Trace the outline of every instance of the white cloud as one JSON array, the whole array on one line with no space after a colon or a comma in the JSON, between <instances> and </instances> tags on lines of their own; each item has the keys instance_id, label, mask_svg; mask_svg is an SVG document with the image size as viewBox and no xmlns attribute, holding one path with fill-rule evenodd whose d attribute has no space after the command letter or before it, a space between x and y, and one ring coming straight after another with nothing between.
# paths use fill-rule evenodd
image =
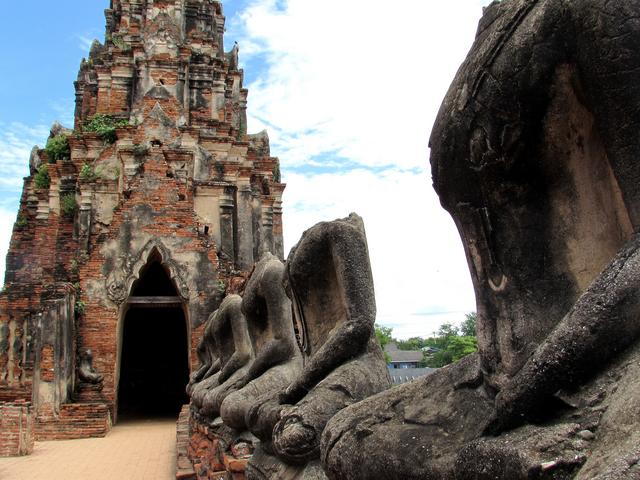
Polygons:
<instances>
[{"instance_id":1,"label":"white cloud","mask_svg":"<svg viewBox=\"0 0 640 480\"><path fill-rule=\"evenodd\" d=\"M288 185L284 197L284 219L285 243L287 251L297 242L305 229L320 221L344 217L354 210L364 218L375 284L379 323L394 327L396 337L425 336L436 330L440 324L449 321L458 322L464 319L464 313L475 310L475 300L460 239L449 215L440 207L437 197L429 185L428 174L389 169L379 174L362 169L344 173L332 173L317 175L288 174L285 179Z\"/></svg>"},{"instance_id":2,"label":"white cloud","mask_svg":"<svg viewBox=\"0 0 640 480\"><path fill-rule=\"evenodd\" d=\"M84 52L88 54L95 39L94 38L87 35L81 34L77 34L75 35L77 42L78 40L78 48Z\"/></svg>"},{"instance_id":3,"label":"white cloud","mask_svg":"<svg viewBox=\"0 0 640 480\"><path fill-rule=\"evenodd\" d=\"M57 121L63 126L67 128L73 128L74 124L74 120L75 100L74 98L69 97L64 99L60 99L53 101L49 102L49 106L51 111L55 113Z\"/></svg>"},{"instance_id":4,"label":"white cloud","mask_svg":"<svg viewBox=\"0 0 640 480\"><path fill-rule=\"evenodd\" d=\"M376 286L379 322L393 327L396 337L428 335L444 322L460 322L466 313L475 309L475 301L462 246L452 220L440 206L432 187L428 167L428 139L437 111L449 85L471 45L483 5L489 0L451 0L447 2L400 0L390 3L385 0L326 0L322 2L255 0L230 26L229 35L240 43L241 60L264 66L264 74L249 87L249 126L252 131L268 128L273 154L280 157L287 184L284 209L285 243L289 249L305 229L319 221L345 216L354 210L365 219ZM321 163L333 173L313 175L308 167ZM338 163L343 159L362 168L349 171Z\"/></svg>"},{"instance_id":5,"label":"white cloud","mask_svg":"<svg viewBox=\"0 0 640 480\"><path fill-rule=\"evenodd\" d=\"M3 232L0 235L0 283L4 284L4 276L6 264L5 259L8 251L11 234L16 217L16 211L2 207L0 207L0 232Z\"/></svg>"},{"instance_id":6,"label":"white cloud","mask_svg":"<svg viewBox=\"0 0 640 480\"><path fill-rule=\"evenodd\" d=\"M2 174L0 177L0 190L19 192L22 186L22 178L28 174L28 163L31 151L33 147L37 143L43 144L49 133L49 128L41 125L33 127L29 127L20 123L16 123L4 124L0 122L0 167Z\"/></svg>"},{"instance_id":7,"label":"white cloud","mask_svg":"<svg viewBox=\"0 0 640 480\"><path fill-rule=\"evenodd\" d=\"M384 0L363 0L310 2L306 0L288 0L284 9L277 9L274 0L258 0L253 2L229 30L240 39L241 61L257 57L266 61L268 71L250 86L250 125L268 120L274 144L278 146L285 165L304 165L310 157L333 151L363 165L398 165L404 167L422 166L426 163L428 134L442 99L458 67L472 43L483 1L453 0L442 2L399 0L391 4Z\"/></svg>"}]
</instances>

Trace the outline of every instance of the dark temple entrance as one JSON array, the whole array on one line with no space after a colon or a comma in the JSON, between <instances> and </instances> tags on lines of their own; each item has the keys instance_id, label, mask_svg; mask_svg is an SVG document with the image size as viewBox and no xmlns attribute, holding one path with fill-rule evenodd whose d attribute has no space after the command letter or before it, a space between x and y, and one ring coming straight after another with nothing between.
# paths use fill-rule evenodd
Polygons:
<instances>
[{"instance_id":1,"label":"dark temple entrance","mask_svg":"<svg viewBox=\"0 0 640 480\"><path fill-rule=\"evenodd\" d=\"M149 264L141 273L140 278L133 287L124 319L118 397L118 419L177 416L182 405L189 402L185 390L189 378L188 355L188 337L184 311L172 281L157 259L151 259Z\"/></svg>"}]
</instances>

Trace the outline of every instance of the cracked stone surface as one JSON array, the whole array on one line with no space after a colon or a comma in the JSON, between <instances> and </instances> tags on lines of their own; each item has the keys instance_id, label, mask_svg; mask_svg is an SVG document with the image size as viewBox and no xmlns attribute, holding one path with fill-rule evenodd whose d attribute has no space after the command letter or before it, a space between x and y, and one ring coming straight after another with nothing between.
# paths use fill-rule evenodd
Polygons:
<instances>
[{"instance_id":1,"label":"cracked stone surface","mask_svg":"<svg viewBox=\"0 0 640 480\"><path fill-rule=\"evenodd\" d=\"M637 404L638 386L634 377L640 328L638 248L640 241L634 233L640 224L640 139L640 1L614 2L599 0L506 0L488 5L478 27L476 40L444 99L430 138L433 184L444 207L451 213L462 237L477 299L479 354L430 376L379 394L338 413L329 423L322 438L322 463L330 479L403 479L638 478Z\"/></svg>"}]
</instances>

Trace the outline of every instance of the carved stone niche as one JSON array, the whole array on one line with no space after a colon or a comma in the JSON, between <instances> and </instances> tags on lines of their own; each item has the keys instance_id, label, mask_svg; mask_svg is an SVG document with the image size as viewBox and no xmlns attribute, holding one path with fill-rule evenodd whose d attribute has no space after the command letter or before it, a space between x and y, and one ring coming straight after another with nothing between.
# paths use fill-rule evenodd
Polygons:
<instances>
[{"instance_id":1,"label":"carved stone niche","mask_svg":"<svg viewBox=\"0 0 640 480\"><path fill-rule=\"evenodd\" d=\"M221 417L225 424L237 430L247 430L246 417L250 408L255 404L259 397L281 392L298 376L302 367L302 356L295 339L292 316L291 303L283 287L282 280L285 269L283 263L270 253L266 253L256 265L243 294L242 309L248 326L251 342L255 356L246 374L235 386L237 390L227 396L221 404Z\"/></svg>"},{"instance_id":2,"label":"carved stone niche","mask_svg":"<svg viewBox=\"0 0 640 480\"><path fill-rule=\"evenodd\" d=\"M254 353L248 329L246 320L241 310L242 299L237 293L226 296L216 313L213 324L214 343L219 346L221 355L220 370L216 375L216 381L209 386L202 396L200 405L196 404L200 415L205 421L212 422L219 415L221 405L226 396L236 389L236 383L244 378L254 357ZM192 396L192 401L196 399Z\"/></svg>"},{"instance_id":3,"label":"carved stone niche","mask_svg":"<svg viewBox=\"0 0 640 480\"><path fill-rule=\"evenodd\" d=\"M375 303L373 284L363 223L359 216L353 214L345 219L321 223L306 231L298 244L289 255L284 276L285 288L292 301L294 317L304 359L304 367L290 384L278 395L266 395L251 408L247 417L248 427L262 440L247 467L248 478L255 479L275 478L319 479L326 478L319 464L319 444L321 435L329 419L343 408L389 387L390 381L384 357L374 333Z\"/></svg>"},{"instance_id":4,"label":"carved stone niche","mask_svg":"<svg viewBox=\"0 0 640 480\"><path fill-rule=\"evenodd\" d=\"M505 0L486 7L473 47L458 72L441 107L431 138L431 159L434 184L444 207L451 213L462 237L477 299L479 353L424 378L377 395L339 413L326 428L322 441L322 461L330 479L385 478L389 479L446 478L474 479L567 478L638 478L638 444L638 427L637 372L640 325L640 239L632 233L640 227L640 25L637 21L640 0L613 3L602 0L560 2L553 0Z\"/></svg>"}]
</instances>

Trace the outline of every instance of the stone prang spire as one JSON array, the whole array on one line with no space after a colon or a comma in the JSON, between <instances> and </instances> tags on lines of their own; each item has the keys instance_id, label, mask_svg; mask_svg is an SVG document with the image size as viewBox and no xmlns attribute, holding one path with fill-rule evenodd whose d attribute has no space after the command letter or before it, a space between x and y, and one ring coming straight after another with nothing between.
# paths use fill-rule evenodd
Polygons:
<instances>
[{"instance_id":1,"label":"stone prang spire","mask_svg":"<svg viewBox=\"0 0 640 480\"><path fill-rule=\"evenodd\" d=\"M238 49L236 45L225 55L223 43L224 19L221 2L204 0L140 1L113 0L107 12L106 45L94 44L88 61L82 64L76 85L76 128L97 112L118 115L128 114L140 123L145 117L145 108L156 106L154 100L173 104L179 125L199 126L223 130L239 139L246 133L246 108L247 90L242 87L243 73L238 67Z\"/></svg>"}]
</instances>

